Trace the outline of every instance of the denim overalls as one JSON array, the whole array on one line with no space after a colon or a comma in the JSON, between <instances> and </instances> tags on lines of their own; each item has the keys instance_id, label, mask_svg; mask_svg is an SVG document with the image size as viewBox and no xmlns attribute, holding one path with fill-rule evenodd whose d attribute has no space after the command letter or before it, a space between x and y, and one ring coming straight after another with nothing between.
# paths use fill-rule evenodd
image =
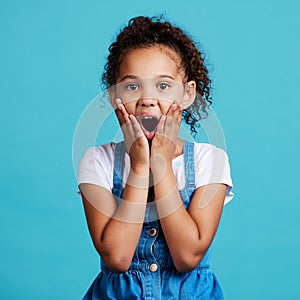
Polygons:
<instances>
[{"instance_id":1,"label":"denim overalls","mask_svg":"<svg viewBox=\"0 0 300 300\"><path fill-rule=\"evenodd\" d=\"M155 201L147 205L145 220L139 241L131 264L129 270L123 273L112 273L101 259L101 271L92 284L83 299L101 299L132 300L136 299L155 300L187 300L200 299L204 300L219 299L224 299L222 291L217 279L210 269L209 258L211 250L211 245L206 254L200 263L193 271L186 273L181 273L176 270L173 264L157 215ZM189 205L192 195L195 189L194 172L194 144L186 141L184 143L184 155L186 186L180 193L186 209ZM125 149L124 142L116 144L114 167L113 186L113 194L120 199L123 192L122 183Z\"/></svg>"}]
</instances>

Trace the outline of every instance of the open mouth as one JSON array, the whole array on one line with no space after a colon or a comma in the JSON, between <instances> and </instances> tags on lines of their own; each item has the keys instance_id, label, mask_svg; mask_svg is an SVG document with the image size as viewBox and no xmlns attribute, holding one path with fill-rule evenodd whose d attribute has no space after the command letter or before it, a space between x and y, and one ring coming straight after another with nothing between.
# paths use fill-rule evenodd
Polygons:
<instances>
[{"instance_id":1,"label":"open mouth","mask_svg":"<svg viewBox=\"0 0 300 300\"><path fill-rule=\"evenodd\" d=\"M158 122L159 121L157 117L149 115L142 115L144 116L140 116L139 119L141 124L144 128L146 131L151 132L155 130L157 126Z\"/></svg>"}]
</instances>

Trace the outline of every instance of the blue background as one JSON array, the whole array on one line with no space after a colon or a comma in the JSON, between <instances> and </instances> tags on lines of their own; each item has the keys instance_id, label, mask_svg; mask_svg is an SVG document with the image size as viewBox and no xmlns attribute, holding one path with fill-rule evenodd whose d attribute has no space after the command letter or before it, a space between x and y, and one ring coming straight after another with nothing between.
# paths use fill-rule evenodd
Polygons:
<instances>
[{"instance_id":1,"label":"blue background","mask_svg":"<svg viewBox=\"0 0 300 300\"><path fill-rule=\"evenodd\" d=\"M212 263L215 272L222 285L226 299L295 299L300 297L299 282L299 174L300 127L299 122L299 55L300 51L299 32L299 5L297 1L254 0L250 1L106 1L20 1L13 0L0 3L1 126L1 196L0 219L1 233L0 262L0 299L80 299L99 271L99 260L88 233L80 198L76 195L77 185L72 163L72 141L77 122L84 108L100 92L99 79L107 53L107 49L121 27L132 17L142 14L150 15L165 12L168 19L181 26L200 42L208 59L214 86L213 105L224 130L231 166L235 197L225 208L216 238Z\"/></svg>"}]
</instances>

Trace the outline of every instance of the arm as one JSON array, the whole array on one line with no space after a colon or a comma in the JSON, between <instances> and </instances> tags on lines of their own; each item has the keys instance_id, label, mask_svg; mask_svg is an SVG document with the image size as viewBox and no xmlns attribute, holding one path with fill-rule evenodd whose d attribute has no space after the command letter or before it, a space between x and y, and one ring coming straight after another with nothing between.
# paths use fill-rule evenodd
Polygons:
<instances>
[{"instance_id":1,"label":"arm","mask_svg":"<svg viewBox=\"0 0 300 300\"><path fill-rule=\"evenodd\" d=\"M159 215L162 216L160 222L176 269L181 272L187 272L192 270L200 263L211 243L216 233L221 216L226 192L226 185L222 184L212 184L199 187L195 192L187 211L184 207L176 184L174 176L171 171L166 173L165 177L155 186L155 194L159 202L158 209ZM209 203L203 209L201 203ZM170 193L170 186L174 187Z\"/></svg>"},{"instance_id":2,"label":"arm","mask_svg":"<svg viewBox=\"0 0 300 300\"><path fill-rule=\"evenodd\" d=\"M222 184L212 184L199 187L195 192L187 211L184 207L178 189L176 179L172 167L172 159L178 144L178 139L177 135L181 118L181 108L174 109L171 107L167 114L166 118L161 120L158 126L157 131L152 143L151 154L151 168L154 178L156 203L163 231L176 269L181 272L186 272L192 270L198 265L205 254L215 235L221 217L226 191L226 185Z\"/></svg>"},{"instance_id":3,"label":"arm","mask_svg":"<svg viewBox=\"0 0 300 300\"><path fill-rule=\"evenodd\" d=\"M85 212L89 230L95 247L108 267L115 272L125 272L129 267L139 239L143 224L147 200L149 168L149 147L147 142L136 119L128 116L123 106L117 112L118 117L124 134L125 140L129 146L129 153L131 160L131 168L124 191L122 200L119 206L117 207L115 199L111 192L104 188L94 185L85 183L80 185Z\"/></svg>"},{"instance_id":4,"label":"arm","mask_svg":"<svg viewBox=\"0 0 300 300\"><path fill-rule=\"evenodd\" d=\"M123 272L128 269L135 251L139 238L144 218L147 195L148 188L139 188L127 184L125 188L121 204L117 207L115 199L111 192L104 188L99 186L84 183L80 184L80 188L86 217L89 230L94 245L97 251L108 267L115 272Z\"/></svg>"}]
</instances>

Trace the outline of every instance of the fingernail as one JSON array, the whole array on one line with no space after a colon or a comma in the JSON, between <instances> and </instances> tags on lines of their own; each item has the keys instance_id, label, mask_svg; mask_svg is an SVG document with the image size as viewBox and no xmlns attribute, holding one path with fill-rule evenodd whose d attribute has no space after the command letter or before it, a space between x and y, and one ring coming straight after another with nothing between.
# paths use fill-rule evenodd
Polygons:
<instances>
[{"instance_id":1,"label":"fingernail","mask_svg":"<svg viewBox=\"0 0 300 300\"><path fill-rule=\"evenodd\" d=\"M177 104L173 104L172 107L174 112L176 110L177 106Z\"/></svg>"},{"instance_id":2,"label":"fingernail","mask_svg":"<svg viewBox=\"0 0 300 300\"><path fill-rule=\"evenodd\" d=\"M121 110L122 106L122 103L120 99L118 97L115 101L115 103L118 109Z\"/></svg>"},{"instance_id":3,"label":"fingernail","mask_svg":"<svg viewBox=\"0 0 300 300\"><path fill-rule=\"evenodd\" d=\"M129 117L132 121L134 118L135 117L131 114L130 113Z\"/></svg>"}]
</instances>

